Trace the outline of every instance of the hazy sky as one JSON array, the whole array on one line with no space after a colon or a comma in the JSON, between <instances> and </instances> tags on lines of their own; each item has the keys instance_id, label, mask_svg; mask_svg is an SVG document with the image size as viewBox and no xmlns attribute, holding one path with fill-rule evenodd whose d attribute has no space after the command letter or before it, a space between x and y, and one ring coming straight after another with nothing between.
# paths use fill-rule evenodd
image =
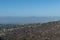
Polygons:
<instances>
[{"instance_id":1,"label":"hazy sky","mask_svg":"<svg viewBox=\"0 0 60 40\"><path fill-rule=\"evenodd\" d=\"M26 17L31 16L60 16L60 0L0 0L0 16L16 16L25 17L28 16Z\"/></svg>"}]
</instances>

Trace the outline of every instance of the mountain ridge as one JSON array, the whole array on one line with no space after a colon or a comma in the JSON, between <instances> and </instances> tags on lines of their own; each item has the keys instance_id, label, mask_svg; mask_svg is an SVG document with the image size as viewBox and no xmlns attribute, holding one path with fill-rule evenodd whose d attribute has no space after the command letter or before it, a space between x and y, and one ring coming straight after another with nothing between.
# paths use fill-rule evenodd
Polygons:
<instances>
[{"instance_id":1,"label":"mountain ridge","mask_svg":"<svg viewBox=\"0 0 60 40\"><path fill-rule=\"evenodd\" d=\"M60 17L0 17L0 24L22 24L35 23L39 23L42 22L40 23L52 21L56 21L60 20Z\"/></svg>"}]
</instances>

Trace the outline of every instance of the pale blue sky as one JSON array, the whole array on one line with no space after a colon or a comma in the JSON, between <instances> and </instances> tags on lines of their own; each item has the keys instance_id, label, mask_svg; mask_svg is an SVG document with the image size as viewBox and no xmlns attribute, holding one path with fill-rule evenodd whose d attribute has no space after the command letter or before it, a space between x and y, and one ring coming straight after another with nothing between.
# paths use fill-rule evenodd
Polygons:
<instances>
[{"instance_id":1,"label":"pale blue sky","mask_svg":"<svg viewBox=\"0 0 60 40\"><path fill-rule=\"evenodd\" d=\"M38 16L36 17L41 16L60 16L60 0L0 0L0 16L16 16L23 17L34 16Z\"/></svg>"}]
</instances>

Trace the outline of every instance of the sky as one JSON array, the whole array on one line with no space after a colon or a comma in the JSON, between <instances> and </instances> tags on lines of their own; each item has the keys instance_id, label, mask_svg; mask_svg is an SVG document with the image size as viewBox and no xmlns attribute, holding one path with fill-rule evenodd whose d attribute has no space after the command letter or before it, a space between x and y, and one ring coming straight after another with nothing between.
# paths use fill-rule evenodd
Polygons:
<instances>
[{"instance_id":1,"label":"sky","mask_svg":"<svg viewBox=\"0 0 60 40\"><path fill-rule=\"evenodd\" d=\"M60 16L60 0L0 0L0 16L12 16L25 17L36 16L34 17L47 16Z\"/></svg>"}]
</instances>

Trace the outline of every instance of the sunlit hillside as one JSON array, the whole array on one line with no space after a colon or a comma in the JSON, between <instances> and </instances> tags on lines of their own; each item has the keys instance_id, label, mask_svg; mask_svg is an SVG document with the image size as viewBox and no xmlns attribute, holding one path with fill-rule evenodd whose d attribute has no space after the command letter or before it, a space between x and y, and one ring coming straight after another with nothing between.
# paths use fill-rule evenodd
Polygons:
<instances>
[{"instance_id":1,"label":"sunlit hillside","mask_svg":"<svg viewBox=\"0 0 60 40\"><path fill-rule=\"evenodd\" d=\"M41 23L43 24L39 23L30 24L20 25L10 25L12 24L8 25L4 25L5 26L14 26L9 28L5 27L8 29L2 28L2 30L0 32L1 39L2 38L5 40L60 40L60 21L53 21L54 22ZM3 26L3 25L2 25L2 26Z\"/></svg>"}]
</instances>

